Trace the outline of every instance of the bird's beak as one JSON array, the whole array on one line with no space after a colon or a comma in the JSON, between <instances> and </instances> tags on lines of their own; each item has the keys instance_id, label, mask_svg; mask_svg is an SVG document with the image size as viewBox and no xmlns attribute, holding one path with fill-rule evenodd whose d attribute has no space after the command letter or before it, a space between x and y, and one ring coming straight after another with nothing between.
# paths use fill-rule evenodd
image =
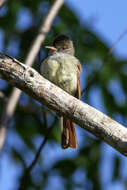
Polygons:
<instances>
[{"instance_id":1,"label":"bird's beak","mask_svg":"<svg viewBox=\"0 0 127 190\"><path fill-rule=\"evenodd\" d=\"M51 46L45 46L46 49L50 49L52 51L56 51L57 49L55 47Z\"/></svg>"}]
</instances>

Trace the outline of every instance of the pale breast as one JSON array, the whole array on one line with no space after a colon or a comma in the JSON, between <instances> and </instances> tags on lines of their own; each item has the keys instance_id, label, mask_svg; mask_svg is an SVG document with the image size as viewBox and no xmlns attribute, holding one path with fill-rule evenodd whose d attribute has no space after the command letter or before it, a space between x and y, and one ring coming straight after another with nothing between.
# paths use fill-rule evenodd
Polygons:
<instances>
[{"instance_id":1,"label":"pale breast","mask_svg":"<svg viewBox=\"0 0 127 190\"><path fill-rule=\"evenodd\" d=\"M76 65L78 60L75 57L68 54L61 53L57 53L50 56L42 62L41 67L41 74L46 78L60 87L67 92L73 95L75 95L75 94L77 90L77 72Z\"/></svg>"}]
</instances>

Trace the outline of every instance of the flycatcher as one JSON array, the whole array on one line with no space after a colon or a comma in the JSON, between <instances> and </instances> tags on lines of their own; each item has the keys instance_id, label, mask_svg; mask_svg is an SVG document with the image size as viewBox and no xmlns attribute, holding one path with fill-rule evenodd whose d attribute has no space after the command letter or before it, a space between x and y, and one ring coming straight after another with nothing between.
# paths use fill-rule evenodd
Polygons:
<instances>
[{"instance_id":1,"label":"flycatcher","mask_svg":"<svg viewBox=\"0 0 127 190\"><path fill-rule=\"evenodd\" d=\"M53 43L53 46L49 46L45 47L50 49L49 50L48 56L41 64L41 74L46 78L64 90L68 93L80 99L81 95L80 80L81 66L79 61L74 55L74 48L72 40L67 36L65 35L60 35L55 38L55 39ZM61 121L61 145L64 149L69 147L73 148L77 148L78 145L74 125L74 123L70 120L62 116Z\"/></svg>"}]
</instances>

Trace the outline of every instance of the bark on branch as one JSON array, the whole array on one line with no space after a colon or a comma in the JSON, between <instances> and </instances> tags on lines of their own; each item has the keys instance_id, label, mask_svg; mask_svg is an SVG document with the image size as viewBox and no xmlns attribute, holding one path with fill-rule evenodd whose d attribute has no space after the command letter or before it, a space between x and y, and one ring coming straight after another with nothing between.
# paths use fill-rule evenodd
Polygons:
<instances>
[{"instance_id":1,"label":"bark on branch","mask_svg":"<svg viewBox=\"0 0 127 190\"><path fill-rule=\"evenodd\" d=\"M44 20L41 24L39 30L39 31L33 42L31 47L30 48L27 56L25 60L25 64L31 66L35 59L40 49L41 45L45 39L45 38L51 27L53 21L59 10L63 4L64 2L64 0L55 0L52 6ZM13 115L18 102L19 98L21 94L21 92L19 89L15 88L13 88L12 92L8 98L8 100L4 107L4 109L2 115L2 121L0 125L0 152L2 148L4 143L7 129L9 123ZM1 7L1 3L0 5Z\"/></svg>"},{"instance_id":2,"label":"bark on branch","mask_svg":"<svg viewBox=\"0 0 127 190\"><path fill-rule=\"evenodd\" d=\"M30 67L20 62L13 58L11 58L1 53L0 54L0 76L7 81L12 85L22 90L29 95L43 104L47 105L50 108L56 111L59 115L63 115L71 119L81 127L86 130L90 132L97 137L106 142L117 150L124 155L127 156L127 128L118 123L107 116L101 112L90 106L73 97L44 78L36 71Z\"/></svg>"}]
</instances>

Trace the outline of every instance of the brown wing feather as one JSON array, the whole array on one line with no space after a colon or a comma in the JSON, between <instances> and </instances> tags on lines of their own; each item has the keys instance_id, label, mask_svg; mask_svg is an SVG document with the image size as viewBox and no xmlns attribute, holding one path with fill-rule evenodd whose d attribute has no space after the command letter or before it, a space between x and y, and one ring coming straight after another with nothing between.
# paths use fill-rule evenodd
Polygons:
<instances>
[{"instance_id":1,"label":"brown wing feather","mask_svg":"<svg viewBox=\"0 0 127 190\"><path fill-rule=\"evenodd\" d=\"M77 140L76 133L74 125L74 123L70 120L63 117L62 119L61 117L61 145L63 149L65 149L69 147L73 148L77 148L78 146ZM80 81L81 65L79 61L76 66L77 72L77 92L76 94L78 95L76 95L79 100L81 97L81 90Z\"/></svg>"},{"instance_id":2,"label":"brown wing feather","mask_svg":"<svg viewBox=\"0 0 127 190\"><path fill-rule=\"evenodd\" d=\"M78 96L78 99L82 98L81 97L81 91L80 78L80 73L78 73L78 77L77 86L78 94L77 92Z\"/></svg>"},{"instance_id":3,"label":"brown wing feather","mask_svg":"<svg viewBox=\"0 0 127 190\"><path fill-rule=\"evenodd\" d=\"M82 70L80 62L78 62L76 66L77 72L77 98L80 99L81 97L81 90L80 79L80 75Z\"/></svg>"}]
</instances>

